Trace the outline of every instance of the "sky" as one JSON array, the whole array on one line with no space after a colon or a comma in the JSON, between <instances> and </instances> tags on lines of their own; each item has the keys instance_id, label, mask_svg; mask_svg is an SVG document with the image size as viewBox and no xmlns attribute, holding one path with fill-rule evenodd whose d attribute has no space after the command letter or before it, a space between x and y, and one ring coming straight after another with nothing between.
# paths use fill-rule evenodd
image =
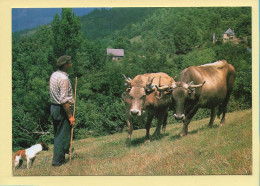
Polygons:
<instances>
[{"instance_id":1,"label":"sky","mask_svg":"<svg viewBox=\"0 0 260 186\"><path fill-rule=\"evenodd\" d=\"M40 25L44 25L52 22L54 15L57 13L61 14L62 9L60 8L13 8L12 11L12 32L21 31L21 30L34 28ZM74 13L78 16L82 16L87 14L96 8L73 8Z\"/></svg>"}]
</instances>

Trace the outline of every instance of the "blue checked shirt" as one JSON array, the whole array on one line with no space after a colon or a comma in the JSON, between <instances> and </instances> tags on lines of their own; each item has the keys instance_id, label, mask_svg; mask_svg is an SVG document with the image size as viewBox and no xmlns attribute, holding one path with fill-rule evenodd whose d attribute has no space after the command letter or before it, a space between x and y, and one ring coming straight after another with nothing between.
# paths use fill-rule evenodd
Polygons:
<instances>
[{"instance_id":1,"label":"blue checked shirt","mask_svg":"<svg viewBox=\"0 0 260 186\"><path fill-rule=\"evenodd\" d=\"M69 102L71 104L75 103L74 102L71 83L68 76L69 76L67 73L62 71L58 70L51 75L50 80L50 99L51 103L56 104L64 104L67 102Z\"/></svg>"}]
</instances>

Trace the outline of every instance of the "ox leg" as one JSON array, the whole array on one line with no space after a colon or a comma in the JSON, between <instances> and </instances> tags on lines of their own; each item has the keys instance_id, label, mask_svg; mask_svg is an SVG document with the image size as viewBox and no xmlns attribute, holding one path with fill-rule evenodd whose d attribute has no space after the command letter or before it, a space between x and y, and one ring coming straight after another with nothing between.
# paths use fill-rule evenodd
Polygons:
<instances>
[{"instance_id":1,"label":"ox leg","mask_svg":"<svg viewBox=\"0 0 260 186\"><path fill-rule=\"evenodd\" d=\"M223 126L225 123L225 117L227 110L227 105L230 98L231 92L232 91L228 92L226 97L222 105L222 108L221 108L223 112L222 118L220 124L220 126Z\"/></svg>"},{"instance_id":2,"label":"ox leg","mask_svg":"<svg viewBox=\"0 0 260 186\"><path fill-rule=\"evenodd\" d=\"M126 145L129 145L130 147L131 143L131 137L133 129L133 122L131 122L128 120L127 121L128 132L127 135Z\"/></svg>"},{"instance_id":3,"label":"ox leg","mask_svg":"<svg viewBox=\"0 0 260 186\"><path fill-rule=\"evenodd\" d=\"M168 115L168 111L167 111L164 117L162 129L163 132L165 132L166 128L167 121Z\"/></svg>"},{"instance_id":4,"label":"ox leg","mask_svg":"<svg viewBox=\"0 0 260 186\"><path fill-rule=\"evenodd\" d=\"M215 107L214 107L212 108L211 109L211 115L210 120L208 125L211 129L213 126L213 125L216 115L216 114L215 110L216 112Z\"/></svg>"},{"instance_id":5,"label":"ox leg","mask_svg":"<svg viewBox=\"0 0 260 186\"><path fill-rule=\"evenodd\" d=\"M146 132L145 143L149 143L150 141L150 131L151 123L153 119L154 115L150 115L148 116L147 117L146 128Z\"/></svg>"},{"instance_id":6,"label":"ox leg","mask_svg":"<svg viewBox=\"0 0 260 186\"><path fill-rule=\"evenodd\" d=\"M180 134L180 136L184 136L188 134L188 126L191 120L198 110L198 107L194 107L193 110L192 108L188 114L186 114L186 117L183 121L183 128Z\"/></svg>"},{"instance_id":7,"label":"ox leg","mask_svg":"<svg viewBox=\"0 0 260 186\"><path fill-rule=\"evenodd\" d=\"M158 114L157 119L157 126L155 131L154 134L153 134L156 139L157 139L161 136L160 135L161 126L165 118L166 114L165 110L164 112L163 110L162 112Z\"/></svg>"},{"instance_id":8,"label":"ox leg","mask_svg":"<svg viewBox=\"0 0 260 186\"><path fill-rule=\"evenodd\" d=\"M190 122L190 120L186 119L183 121L183 128L180 134L180 136L184 136L188 134L188 126Z\"/></svg>"},{"instance_id":9,"label":"ox leg","mask_svg":"<svg viewBox=\"0 0 260 186\"><path fill-rule=\"evenodd\" d=\"M222 118L220 124L220 126L223 126L225 123L225 117L227 109L227 107L224 107L223 109L223 113Z\"/></svg>"}]
</instances>

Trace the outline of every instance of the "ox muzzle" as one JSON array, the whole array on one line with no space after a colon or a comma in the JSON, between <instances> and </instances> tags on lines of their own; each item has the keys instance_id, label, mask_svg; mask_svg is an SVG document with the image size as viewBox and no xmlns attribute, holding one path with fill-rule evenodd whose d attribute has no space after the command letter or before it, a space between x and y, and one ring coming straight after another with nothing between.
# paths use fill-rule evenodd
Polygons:
<instances>
[{"instance_id":1,"label":"ox muzzle","mask_svg":"<svg viewBox=\"0 0 260 186\"><path fill-rule=\"evenodd\" d=\"M131 109L130 112L131 115L134 116L141 116L141 111L137 109Z\"/></svg>"},{"instance_id":2,"label":"ox muzzle","mask_svg":"<svg viewBox=\"0 0 260 186\"><path fill-rule=\"evenodd\" d=\"M177 120L184 120L185 119L185 115L183 114L174 114L174 118Z\"/></svg>"}]
</instances>

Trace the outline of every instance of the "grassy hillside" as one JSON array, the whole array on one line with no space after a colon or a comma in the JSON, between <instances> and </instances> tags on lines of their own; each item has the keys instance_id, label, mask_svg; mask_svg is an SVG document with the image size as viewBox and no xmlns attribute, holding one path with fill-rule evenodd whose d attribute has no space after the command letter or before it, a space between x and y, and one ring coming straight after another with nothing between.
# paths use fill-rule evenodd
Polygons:
<instances>
[{"instance_id":1,"label":"grassy hillside","mask_svg":"<svg viewBox=\"0 0 260 186\"><path fill-rule=\"evenodd\" d=\"M207 124L210 118L192 122L189 127L189 135L180 138L178 135L182 127L181 123L167 125L166 133L163 133L160 140L152 140L151 143L144 143L145 129L133 131L132 146L128 148L125 145L126 133L122 133L98 138L90 138L82 140L74 141L73 145L77 151L78 157L74 157L71 165L68 163L60 167L51 167L53 145L49 152L41 152L35 162L34 167L28 170L23 167L13 172L14 176L38 176L42 175L46 176L55 175L148 175L243 175L252 175L252 109L249 110L239 111L227 114L226 123L225 127L219 127L219 119L216 120L212 129L207 128ZM154 127L151 132L155 131Z\"/></svg>"}]
</instances>

